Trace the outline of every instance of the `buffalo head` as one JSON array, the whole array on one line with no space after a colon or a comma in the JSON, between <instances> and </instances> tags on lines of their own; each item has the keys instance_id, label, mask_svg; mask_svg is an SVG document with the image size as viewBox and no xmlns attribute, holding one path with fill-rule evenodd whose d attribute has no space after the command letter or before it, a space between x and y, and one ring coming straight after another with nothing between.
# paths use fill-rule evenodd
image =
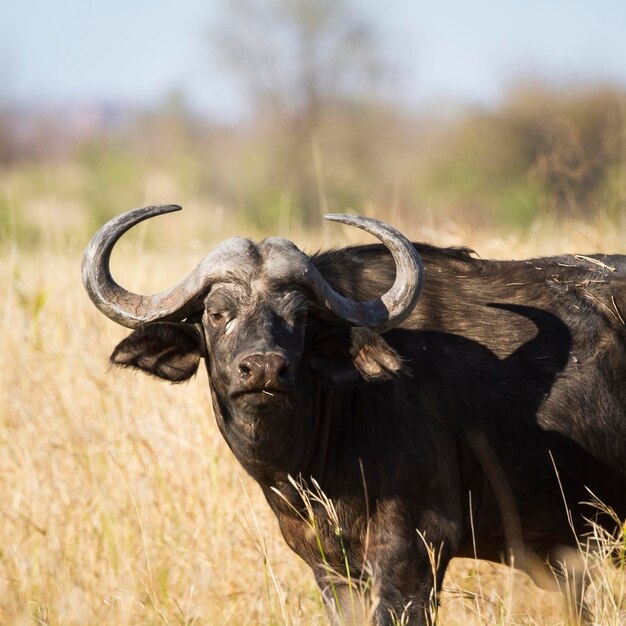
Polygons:
<instances>
[{"instance_id":1,"label":"buffalo head","mask_svg":"<svg viewBox=\"0 0 626 626\"><path fill-rule=\"evenodd\" d=\"M396 278L389 291L378 298L362 302L350 300L335 291L322 276L309 257L288 240L270 237L257 245L244 238L229 239L212 251L183 281L168 290L149 296L131 293L118 285L109 274L109 257L116 242L132 226L148 218L177 210L181 207L168 205L142 208L124 213L109 221L92 239L83 257L83 282L93 302L108 318L135 331L117 346L111 357L114 364L134 367L176 383L187 379L195 373L202 358L206 360L216 412L251 423L266 415L276 420L311 401L311 385L320 378L331 385L393 376L402 367L399 358L378 334L399 324L413 310L422 289L423 266L415 249L400 233L375 219L331 214L326 218L355 226L375 235L390 251L396 263Z\"/></svg>"}]
</instances>

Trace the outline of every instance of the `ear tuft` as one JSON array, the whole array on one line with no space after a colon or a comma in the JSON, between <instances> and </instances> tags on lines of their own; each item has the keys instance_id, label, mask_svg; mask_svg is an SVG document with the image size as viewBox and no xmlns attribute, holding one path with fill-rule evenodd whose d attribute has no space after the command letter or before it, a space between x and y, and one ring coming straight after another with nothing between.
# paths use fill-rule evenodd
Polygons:
<instances>
[{"instance_id":1,"label":"ear tuft","mask_svg":"<svg viewBox=\"0 0 626 626\"><path fill-rule=\"evenodd\" d=\"M314 344L310 359L311 365L317 376L327 383L336 386L354 385L392 380L406 371L402 359L390 345L379 335L370 330L359 327L348 328L323 328Z\"/></svg>"},{"instance_id":2,"label":"ear tuft","mask_svg":"<svg viewBox=\"0 0 626 626\"><path fill-rule=\"evenodd\" d=\"M401 358L393 348L379 335L367 329L358 327L351 329L351 344L350 353L354 365L364 378L369 381L384 381L394 379L402 373L404 364Z\"/></svg>"},{"instance_id":3,"label":"ear tuft","mask_svg":"<svg viewBox=\"0 0 626 626\"><path fill-rule=\"evenodd\" d=\"M138 329L117 345L110 358L112 364L124 367L131 367L175 383L182 382L188 379L196 373L201 356L201 337L193 324L179 323L153 322Z\"/></svg>"}]
</instances>

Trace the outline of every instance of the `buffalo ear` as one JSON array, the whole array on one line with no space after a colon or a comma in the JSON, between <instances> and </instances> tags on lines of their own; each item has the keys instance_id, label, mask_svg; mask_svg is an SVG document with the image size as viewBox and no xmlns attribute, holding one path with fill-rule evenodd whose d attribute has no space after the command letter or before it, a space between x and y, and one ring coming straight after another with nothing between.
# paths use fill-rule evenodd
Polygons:
<instances>
[{"instance_id":1,"label":"buffalo ear","mask_svg":"<svg viewBox=\"0 0 626 626\"><path fill-rule=\"evenodd\" d=\"M110 362L115 365L135 368L164 379L175 383L185 381L196 373L200 359L203 354L203 341L201 333L194 324L181 323L153 322L139 328L118 344L110 357Z\"/></svg>"},{"instance_id":2,"label":"buffalo ear","mask_svg":"<svg viewBox=\"0 0 626 626\"><path fill-rule=\"evenodd\" d=\"M376 380L380 381L393 379L401 373L404 365L402 360L395 350L379 335L365 328L351 328L351 341L350 355L356 368L366 380Z\"/></svg>"},{"instance_id":3,"label":"buffalo ear","mask_svg":"<svg viewBox=\"0 0 626 626\"><path fill-rule=\"evenodd\" d=\"M367 382L382 382L398 377L403 371L404 363L397 353L381 336L368 329L357 327L323 334L312 353L311 364L314 371L325 382L335 385L351 385Z\"/></svg>"}]
</instances>

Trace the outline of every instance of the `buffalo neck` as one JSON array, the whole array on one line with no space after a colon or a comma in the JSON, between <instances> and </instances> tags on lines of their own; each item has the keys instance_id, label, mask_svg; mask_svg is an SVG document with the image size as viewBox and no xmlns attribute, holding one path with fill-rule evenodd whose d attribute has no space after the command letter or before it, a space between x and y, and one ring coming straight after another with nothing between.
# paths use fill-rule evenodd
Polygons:
<instances>
[{"instance_id":1,"label":"buffalo neck","mask_svg":"<svg viewBox=\"0 0 626 626\"><path fill-rule=\"evenodd\" d=\"M314 471L314 477L323 473L323 461L328 449L330 436L329 419L331 393L324 390L319 383L314 383L314 394L306 398L298 399L286 406L281 406L261 412L251 411L247 412L222 400L212 387L213 409L218 426L228 445L242 466L257 482L279 488L289 482L289 477L309 479Z\"/></svg>"}]
</instances>

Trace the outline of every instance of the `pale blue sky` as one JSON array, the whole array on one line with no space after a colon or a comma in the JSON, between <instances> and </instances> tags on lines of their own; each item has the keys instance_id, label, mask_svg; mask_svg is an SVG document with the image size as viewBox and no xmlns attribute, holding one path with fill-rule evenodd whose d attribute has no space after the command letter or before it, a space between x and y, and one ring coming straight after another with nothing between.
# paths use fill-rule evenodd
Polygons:
<instances>
[{"instance_id":1,"label":"pale blue sky","mask_svg":"<svg viewBox=\"0 0 626 626\"><path fill-rule=\"evenodd\" d=\"M223 0L21 0L4 3L0 16L0 92L19 102L85 102L93 99L128 102L141 105L157 102L172 88L181 88L195 108L226 117L240 109L241 95L211 52L208 40L209 27L218 14ZM421 2L417 0L354 0L355 4L378 21L385 37L387 55L397 63L399 89L409 102L417 104L431 103L441 99L483 103L494 102L505 87L519 77L538 76L551 81L610 80L626 86L626 0L499 0Z\"/></svg>"}]
</instances>

